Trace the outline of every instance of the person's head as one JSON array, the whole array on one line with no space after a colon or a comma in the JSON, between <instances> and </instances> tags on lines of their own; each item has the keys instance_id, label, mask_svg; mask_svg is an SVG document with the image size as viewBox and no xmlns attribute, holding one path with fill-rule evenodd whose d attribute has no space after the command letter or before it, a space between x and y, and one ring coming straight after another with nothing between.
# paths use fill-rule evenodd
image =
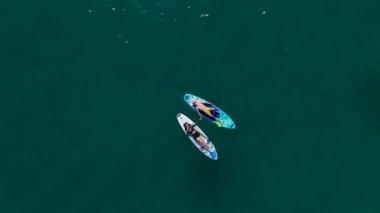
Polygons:
<instances>
[{"instance_id":1,"label":"person's head","mask_svg":"<svg viewBox=\"0 0 380 213\"><path fill-rule=\"evenodd\" d=\"M186 130L191 129L191 125L189 123L185 122L184 125L184 127Z\"/></svg>"},{"instance_id":2,"label":"person's head","mask_svg":"<svg viewBox=\"0 0 380 213\"><path fill-rule=\"evenodd\" d=\"M195 109L198 105L198 101L194 101L192 104Z\"/></svg>"}]
</instances>

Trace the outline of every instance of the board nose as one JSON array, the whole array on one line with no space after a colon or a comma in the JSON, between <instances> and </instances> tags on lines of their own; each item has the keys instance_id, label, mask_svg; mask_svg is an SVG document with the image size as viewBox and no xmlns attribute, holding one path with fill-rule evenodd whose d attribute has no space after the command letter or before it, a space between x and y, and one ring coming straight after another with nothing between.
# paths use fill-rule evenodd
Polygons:
<instances>
[{"instance_id":1,"label":"board nose","mask_svg":"<svg viewBox=\"0 0 380 213\"><path fill-rule=\"evenodd\" d=\"M218 155L217 155L216 151L212 152L210 154L213 160L217 160L218 159Z\"/></svg>"}]
</instances>

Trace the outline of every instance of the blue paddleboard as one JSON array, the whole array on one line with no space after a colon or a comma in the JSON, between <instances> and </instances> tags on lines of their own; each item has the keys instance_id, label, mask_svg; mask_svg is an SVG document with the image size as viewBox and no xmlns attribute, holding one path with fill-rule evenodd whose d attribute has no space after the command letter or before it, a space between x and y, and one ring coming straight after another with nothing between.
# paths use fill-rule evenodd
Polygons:
<instances>
[{"instance_id":1,"label":"blue paddleboard","mask_svg":"<svg viewBox=\"0 0 380 213\"><path fill-rule=\"evenodd\" d=\"M219 112L219 116L218 114L217 118L224 122L223 123L221 127L222 127L230 129L235 129L236 127L236 126L233 120L223 111L221 109L210 102L197 96L190 94L185 94L184 97L185 102L192 108L195 110L197 110L193 107L193 103L198 100L204 102L210 103L211 104L213 108L217 109ZM204 117L213 123L216 124L217 122L210 117L204 113L201 113L203 117Z\"/></svg>"}]
</instances>

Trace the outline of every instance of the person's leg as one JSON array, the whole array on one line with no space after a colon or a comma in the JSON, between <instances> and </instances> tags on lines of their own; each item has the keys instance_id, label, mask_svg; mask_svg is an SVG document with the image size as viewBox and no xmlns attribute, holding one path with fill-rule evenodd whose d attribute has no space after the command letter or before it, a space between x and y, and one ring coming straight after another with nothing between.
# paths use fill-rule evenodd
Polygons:
<instances>
[{"instance_id":1,"label":"person's leg","mask_svg":"<svg viewBox=\"0 0 380 213\"><path fill-rule=\"evenodd\" d=\"M214 119L217 123L217 124L220 128L223 124L223 121L219 119L220 114L219 110L215 109L211 109L213 110L210 110L210 112L212 115ZM218 123L219 121L219 125Z\"/></svg>"},{"instance_id":2,"label":"person's leg","mask_svg":"<svg viewBox=\"0 0 380 213\"><path fill-rule=\"evenodd\" d=\"M210 147L207 143L207 139L202 136L200 136L196 138L200 143L208 149L210 149Z\"/></svg>"},{"instance_id":3,"label":"person's leg","mask_svg":"<svg viewBox=\"0 0 380 213\"><path fill-rule=\"evenodd\" d=\"M219 110L215 108L213 109L211 109L211 113L215 118L219 118L220 114Z\"/></svg>"},{"instance_id":4,"label":"person's leg","mask_svg":"<svg viewBox=\"0 0 380 213\"><path fill-rule=\"evenodd\" d=\"M219 110L215 109L213 109L210 111L212 115L215 119L216 120L222 122L219 118L220 114Z\"/></svg>"}]
</instances>

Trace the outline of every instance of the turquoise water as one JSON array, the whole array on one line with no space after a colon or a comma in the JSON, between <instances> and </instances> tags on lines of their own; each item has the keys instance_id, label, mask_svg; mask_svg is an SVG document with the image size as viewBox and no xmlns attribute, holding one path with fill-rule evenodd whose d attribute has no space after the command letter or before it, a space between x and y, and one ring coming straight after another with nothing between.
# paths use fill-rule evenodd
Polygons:
<instances>
[{"instance_id":1,"label":"turquoise water","mask_svg":"<svg viewBox=\"0 0 380 213\"><path fill-rule=\"evenodd\" d=\"M380 52L379 3L360 1L234 1L111 1L95 0L91 1L41 1L5 2L1 10L0 89L2 99L0 121L0 211L8 213L31 212L45 213L58 212L254 212L350 212L371 213L380 211L379 197L380 110L379 91L380 71ZM212 140L218 152L219 160L213 161L198 152L181 130L175 117L180 112L195 120L198 115L182 100L185 93L195 94L214 103L232 117L237 126L235 130L220 129L204 119L199 125Z\"/></svg>"}]
</instances>

